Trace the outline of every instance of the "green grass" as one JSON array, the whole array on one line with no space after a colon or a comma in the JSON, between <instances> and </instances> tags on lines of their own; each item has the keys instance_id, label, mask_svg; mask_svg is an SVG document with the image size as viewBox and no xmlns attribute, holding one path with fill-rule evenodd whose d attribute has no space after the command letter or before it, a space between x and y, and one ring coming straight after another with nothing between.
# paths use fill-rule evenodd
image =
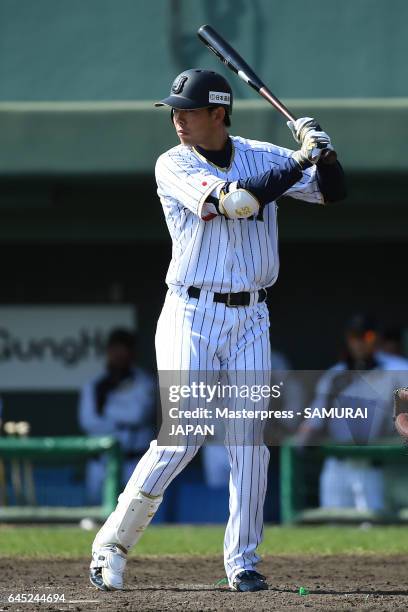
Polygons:
<instances>
[{"instance_id":1,"label":"green grass","mask_svg":"<svg viewBox=\"0 0 408 612\"><path fill-rule=\"evenodd\" d=\"M366 530L354 527L266 527L264 541L260 548L261 554L316 554L320 555L333 554L408 554L408 529L404 527L376 527ZM0 557L12 556L37 557L66 557L89 556L91 545L95 532L82 530L76 527L20 527L0 526ZM221 555L224 529L222 526L152 526L147 530L134 552L140 555Z\"/></svg>"}]
</instances>

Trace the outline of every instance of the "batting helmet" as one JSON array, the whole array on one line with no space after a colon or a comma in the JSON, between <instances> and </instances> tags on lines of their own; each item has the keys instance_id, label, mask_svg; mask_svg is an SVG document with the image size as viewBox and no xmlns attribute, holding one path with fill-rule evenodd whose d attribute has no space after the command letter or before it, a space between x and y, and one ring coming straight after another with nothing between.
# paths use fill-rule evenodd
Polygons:
<instances>
[{"instance_id":1,"label":"batting helmet","mask_svg":"<svg viewBox=\"0 0 408 612\"><path fill-rule=\"evenodd\" d=\"M223 106L227 114L231 114L233 98L231 87L225 78L214 71L197 69L190 69L183 72L176 77L171 87L170 95L159 102L155 103L155 106L168 106L178 109L197 109L209 107Z\"/></svg>"}]
</instances>

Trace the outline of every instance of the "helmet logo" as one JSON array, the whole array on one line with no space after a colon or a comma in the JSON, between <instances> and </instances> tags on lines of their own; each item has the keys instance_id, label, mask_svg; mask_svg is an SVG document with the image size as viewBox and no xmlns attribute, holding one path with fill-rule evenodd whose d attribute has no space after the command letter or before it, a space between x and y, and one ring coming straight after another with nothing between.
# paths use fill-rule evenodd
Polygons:
<instances>
[{"instance_id":1,"label":"helmet logo","mask_svg":"<svg viewBox=\"0 0 408 612\"><path fill-rule=\"evenodd\" d=\"M183 89L184 85L188 78L187 76L183 75L179 75L174 81L171 88L171 92L175 94L180 94Z\"/></svg>"},{"instance_id":2,"label":"helmet logo","mask_svg":"<svg viewBox=\"0 0 408 612\"><path fill-rule=\"evenodd\" d=\"M231 94L223 92L211 91L209 93L209 103L214 103L219 104L230 105L230 95Z\"/></svg>"}]
</instances>

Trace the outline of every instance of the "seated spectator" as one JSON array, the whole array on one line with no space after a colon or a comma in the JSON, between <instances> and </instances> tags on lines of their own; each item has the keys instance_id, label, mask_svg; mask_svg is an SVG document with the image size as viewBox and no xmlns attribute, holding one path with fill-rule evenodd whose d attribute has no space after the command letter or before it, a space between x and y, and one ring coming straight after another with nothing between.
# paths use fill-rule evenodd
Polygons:
<instances>
[{"instance_id":1,"label":"seated spectator","mask_svg":"<svg viewBox=\"0 0 408 612\"><path fill-rule=\"evenodd\" d=\"M384 329L381 335L381 351L388 354L403 357L404 355L403 329L397 326L391 326Z\"/></svg>"},{"instance_id":2,"label":"seated spectator","mask_svg":"<svg viewBox=\"0 0 408 612\"><path fill-rule=\"evenodd\" d=\"M6 474L4 461L0 458L0 506L5 506L7 501L6 488ZM0 437L2 434L3 423L2 418L2 400L0 396Z\"/></svg>"},{"instance_id":3,"label":"seated spectator","mask_svg":"<svg viewBox=\"0 0 408 612\"><path fill-rule=\"evenodd\" d=\"M124 461L122 477L123 483L127 482L137 463L148 447L151 440L154 436L155 382L152 376L136 365L136 339L134 334L124 328L113 329L108 339L106 365L104 371L89 382L82 389L79 406L79 420L82 430L90 436L113 435L119 442L124 455ZM102 457L88 461L86 475L88 503L96 505L100 503L105 474L105 461Z\"/></svg>"},{"instance_id":4,"label":"seated spectator","mask_svg":"<svg viewBox=\"0 0 408 612\"><path fill-rule=\"evenodd\" d=\"M312 409L326 407L367 407L368 419L336 418L317 418L306 420L301 424L296 436L298 447L310 444L316 433L326 433L326 441L336 444L363 444L372 443L384 436L393 434L392 408L393 390L408 380L408 360L378 351L378 333L375 321L366 315L354 315L346 325L345 336L346 349L342 360L327 371L318 382L315 398L311 404ZM383 511L384 507L384 492L383 471L380 463L366 458L341 458L330 456L325 459L320 477L320 507L335 508L353 507L359 510Z\"/></svg>"}]
</instances>

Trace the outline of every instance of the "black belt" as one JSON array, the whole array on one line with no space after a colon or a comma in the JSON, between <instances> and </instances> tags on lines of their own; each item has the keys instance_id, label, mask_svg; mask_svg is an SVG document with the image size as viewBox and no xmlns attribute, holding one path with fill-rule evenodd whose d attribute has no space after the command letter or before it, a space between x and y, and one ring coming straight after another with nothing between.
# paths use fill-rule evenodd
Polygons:
<instances>
[{"instance_id":1,"label":"black belt","mask_svg":"<svg viewBox=\"0 0 408 612\"><path fill-rule=\"evenodd\" d=\"M213 302L223 303L230 307L247 306L251 305L250 304L252 292L224 293L213 292ZM200 297L201 289L191 286L187 289L189 297L198 299ZM257 303L266 301L267 293L266 289L262 289L256 292L258 297Z\"/></svg>"}]
</instances>

